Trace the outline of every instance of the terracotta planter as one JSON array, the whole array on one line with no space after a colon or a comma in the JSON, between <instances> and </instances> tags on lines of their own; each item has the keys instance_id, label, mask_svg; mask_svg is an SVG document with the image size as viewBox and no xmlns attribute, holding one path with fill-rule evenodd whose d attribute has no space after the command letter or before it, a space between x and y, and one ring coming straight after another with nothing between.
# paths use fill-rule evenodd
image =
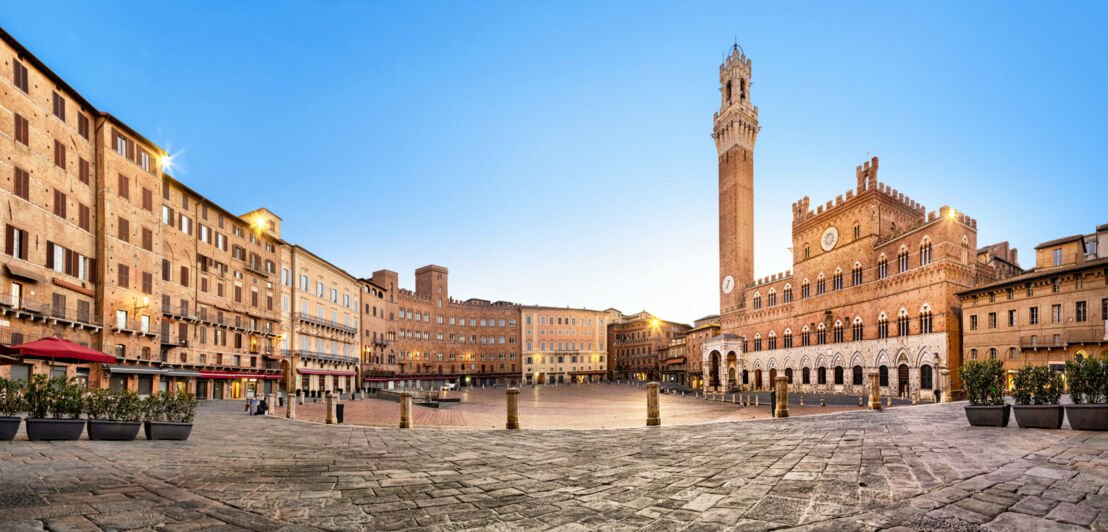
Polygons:
<instances>
[{"instance_id":1,"label":"terracotta planter","mask_svg":"<svg viewBox=\"0 0 1108 532\"><path fill-rule=\"evenodd\" d=\"M89 439L94 440L130 441L136 438L139 430L142 426L142 422L136 421L120 421L88 420L87 424Z\"/></svg>"},{"instance_id":2,"label":"terracotta planter","mask_svg":"<svg viewBox=\"0 0 1108 532\"><path fill-rule=\"evenodd\" d=\"M981 406L964 406L967 418L971 426L1002 427L1006 427L1009 422L1011 410L1011 405L985 405Z\"/></svg>"},{"instance_id":3,"label":"terracotta planter","mask_svg":"<svg viewBox=\"0 0 1108 532\"><path fill-rule=\"evenodd\" d=\"M22 418L14 417L0 417L0 441L12 441L17 432Z\"/></svg>"},{"instance_id":4,"label":"terracotta planter","mask_svg":"<svg viewBox=\"0 0 1108 532\"><path fill-rule=\"evenodd\" d=\"M86 419L42 419L26 418L27 437L32 441L75 440L79 439L84 430Z\"/></svg>"},{"instance_id":5,"label":"terracotta planter","mask_svg":"<svg viewBox=\"0 0 1108 532\"><path fill-rule=\"evenodd\" d=\"M159 422L146 421L144 424L144 432L147 440L187 440L191 432L193 423Z\"/></svg>"},{"instance_id":6,"label":"terracotta planter","mask_svg":"<svg viewBox=\"0 0 1108 532\"><path fill-rule=\"evenodd\" d=\"M1094 430L1103 431L1108 430L1108 404L1071 404L1065 406L1066 414L1071 428L1075 430Z\"/></svg>"},{"instance_id":7,"label":"terracotta planter","mask_svg":"<svg viewBox=\"0 0 1108 532\"><path fill-rule=\"evenodd\" d=\"M1019 427L1024 428L1059 429L1062 424L1064 416L1064 409L1062 405L1054 404L1049 405L1015 405L1014 408L1016 421Z\"/></svg>"}]
</instances>

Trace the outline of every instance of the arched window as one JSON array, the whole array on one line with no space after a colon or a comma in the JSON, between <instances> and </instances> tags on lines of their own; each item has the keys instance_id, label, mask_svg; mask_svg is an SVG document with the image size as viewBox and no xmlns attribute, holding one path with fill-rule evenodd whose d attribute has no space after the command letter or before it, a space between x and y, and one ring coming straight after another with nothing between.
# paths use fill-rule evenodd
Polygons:
<instances>
[{"instance_id":1,"label":"arched window","mask_svg":"<svg viewBox=\"0 0 1108 532\"><path fill-rule=\"evenodd\" d=\"M907 248L903 245L898 252L898 273L904 272L909 269L909 254Z\"/></svg>"},{"instance_id":2,"label":"arched window","mask_svg":"<svg viewBox=\"0 0 1108 532\"><path fill-rule=\"evenodd\" d=\"M843 278L842 274L841 269L837 268L836 269L833 275L833 290L837 291L843 289Z\"/></svg>"},{"instance_id":3,"label":"arched window","mask_svg":"<svg viewBox=\"0 0 1108 532\"><path fill-rule=\"evenodd\" d=\"M792 384L793 382L793 372L792 368L786 368L785 371L785 375L788 384Z\"/></svg>"},{"instance_id":4,"label":"arched window","mask_svg":"<svg viewBox=\"0 0 1108 532\"><path fill-rule=\"evenodd\" d=\"M767 304L771 307L776 305L776 291L772 287L769 291L767 298Z\"/></svg>"},{"instance_id":5,"label":"arched window","mask_svg":"<svg viewBox=\"0 0 1108 532\"><path fill-rule=\"evenodd\" d=\"M964 235L961 244L961 260L963 264L969 264L969 246L967 237Z\"/></svg>"},{"instance_id":6,"label":"arched window","mask_svg":"<svg viewBox=\"0 0 1108 532\"><path fill-rule=\"evenodd\" d=\"M930 263L932 259L932 245L930 239L926 236L921 243L920 248L920 266L925 265Z\"/></svg>"},{"instance_id":7,"label":"arched window","mask_svg":"<svg viewBox=\"0 0 1108 532\"><path fill-rule=\"evenodd\" d=\"M855 365L853 368L853 385L857 386L863 384L863 368L859 365Z\"/></svg>"},{"instance_id":8,"label":"arched window","mask_svg":"<svg viewBox=\"0 0 1108 532\"><path fill-rule=\"evenodd\" d=\"M784 348L788 349L793 347L793 335L790 329L786 329L783 335Z\"/></svg>"},{"instance_id":9,"label":"arched window","mask_svg":"<svg viewBox=\"0 0 1108 532\"><path fill-rule=\"evenodd\" d=\"M817 328L817 344L822 345L826 344L826 331L824 323L820 323Z\"/></svg>"},{"instance_id":10,"label":"arched window","mask_svg":"<svg viewBox=\"0 0 1108 532\"><path fill-rule=\"evenodd\" d=\"M792 302L792 289L790 284L786 284L783 290L783 303L788 303Z\"/></svg>"},{"instance_id":11,"label":"arched window","mask_svg":"<svg viewBox=\"0 0 1108 532\"><path fill-rule=\"evenodd\" d=\"M802 330L802 335L801 346L810 346L810 332L809 328L806 324Z\"/></svg>"},{"instance_id":12,"label":"arched window","mask_svg":"<svg viewBox=\"0 0 1108 532\"><path fill-rule=\"evenodd\" d=\"M901 308L899 312L897 321L898 325L898 336L906 336L910 334L909 327L909 317L906 309Z\"/></svg>"},{"instance_id":13,"label":"arched window","mask_svg":"<svg viewBox=\"0 0 1108 532\"><path fill-rule=\"evenodd\" d=\"M826 368L820 366L817 370L817 384L823 385L827 384L826 372Z\"/></svg>"},{"instance_id":14,"label":"arched window","mask_svg":"<svg viewBox=\"0 0 1108 532\"><path fill-rule=\"evenodd\" d=\"M860 316L855 318L852 324L852 341L859 341L863 340L863 325L862 320Z\"/></svg>"},{"instance_id":15,"label":"arched window","mask_svg":"<svg viewBox=\"0 0 1108 532\"><path fill-rule=\"evenodd\" d=\"M756 333L754 339L754 351L761 351L762 345L762 343L760 333Z\"/></svg>"},{"instance_id":16,"label":"arched window","mask_svg":"<svg viewBox=\"0 0 1108 532\"><path fill-rule=\"evenodd\" d=\"M977 349L971 349L970 355L970 359L973 360L977 360L978 356Z\"/></svg>"},{"instance_id":17,"label":"arched window","mask_svg":"<svg viewBox=\"0 0 1108 532\"><path fill-rule=\"evenodd\" d=\"M932 313L929 305L925 304L922 308L920 316L920 334L927 334L932 332Z\"/></svg>"},{"instance_id":18,"label":"arched window","mask_svg":"<svg viewBox=\"0 0 1108 532\"><path fill-rule=\"evenodd\" d=\"M756 310L761 308L761 294L756 292L753 297L753 308Z\"/></svg>"},{"instance_id":19,"label":"arched window","mask_svg":"<svg viewBox=\"0 0 1108 532\"><path fill-rule=\"evenodd\" d=\"M817 290L816 288L817 295L825 294L825 281L824 276L821 272L817 280Z\"/></svg>"},{"instance_id":20,"label":"arched window","mask_svg":"<svg viewBox=\"0 0 1108 532\"><path fill-rule=\"evenodd\" d=\"M802 370L802 384L810 384L810 368L806 367L805 366Z\"/></svg>"},{"instance_id":21,"label":"arched window","mask_svg":"<svg viewBox=\"0 0 1108 532\"><path fill-rule=\"evenodd\" d=\"M884 365L879 367L879 386L884 387L889 386L889 376L888 367Z\"/></svg>"},{"instance_id":22,"label":"arched window","mask_svg":"<svg viewBox=\"0 0 1108 532\"><path fill-rule=\"evenodd\" d=\"M997 351L996 348L990 348L989 351L989 356L990 360L995 360Z\"/></svg>"},{"instance_id":23,"label":"arched window","mask_svg":"<svg viewBox=\"0 0 1108 532\"><path fill-rule=\"evenodd\" d=\"M834 369L834 384L839 385L844 384L844 371L842 366L836 366Z\"/></svg>"},{"instance_id":24,"label":"arched window","mask_svg":"<svg viewBox=\"0 0 1108 532\"><path fill-rule=\"evenodd\" d=\"M802 282L802 290L801 288L802 295L802 299L808 298L810 294L810 288L809 281L805 278Z\"/></svg>"},{"instance_id":25,"label":"arched window","mask_svg":"<svg viewBox=\"0 0 1108 532\"><path fill-rule=\"evenodd\" d=\"M768 336L768 349L773 350L777 348L776 341L777 340L775 332L771 330Z\"/></svg>"},{"instance_id":26,"label":"arched window","mask_svg":"<svg viewBox=\"0 0 1108 532\"><path fill-rule=\"evenodd\" d=\"M926 364L921 366L920 371L920 388L924 390L929 390L933 388L932 377L932 370L931 366Z\"/></svg>"},{"instance_id":27,"label":"arched window","mask_svg":"<svg viewBox=\"0 0 1108 532\"><path fill-rule=\"evenodd\" d=\"M844 339L843 325L841 321L836 321L833 328L833 337L835 343L843 343Z\"/></svg>"},{"instance_id":28,"label":"arched window","mask_svg":"<svg viewBox=\"0 0 1108 532\"><path fill-rule=\"evenodd\" d=\"M887 258L884 253L879 257L878 266L878 279L885 279L888 275L888 262Z\"/></svg>"},{"instance_id":29,"label":"arched window","mask_svg":"<svg viewBox=\"0 0 1108 532\"><path fill-rule=\"evenodd\" d=\"M862 272L863 270L860 262L856 262L853 267L852 272L852 286L860 286L863 282L863 276Z\"/></svg>"},{"instance_id":30,"label":"arched window","mask_svg":"<svg viewBox=\"0 0 1108 532\"><path fill-rule=\"evenodd\" d=\"M881 339L888 339L888 321L886 313L882 312L879 316L878 321L878 337Z\"/></svg>"}]
</instances>

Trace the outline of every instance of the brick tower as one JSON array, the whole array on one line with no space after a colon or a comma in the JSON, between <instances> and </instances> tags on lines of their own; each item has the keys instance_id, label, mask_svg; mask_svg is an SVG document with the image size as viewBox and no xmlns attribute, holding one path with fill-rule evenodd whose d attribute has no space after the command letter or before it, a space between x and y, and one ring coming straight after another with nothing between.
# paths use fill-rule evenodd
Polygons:
<instances>
[{"instance_id":1,"label":"brick tower","mask_svg":"<svg viewBox=\"0 0 1108 532\"><path fill-rule=\"evenodd\" d=\"M713 136L717 149L719 169L719 239L721 315L732 311L742 303L742 289L753 281L754 268L753 259L753 152L758 132L758 108L750 103L751 62L736 43L720 68L721 108L715 115Z\"/></svg>"}]
</instances>

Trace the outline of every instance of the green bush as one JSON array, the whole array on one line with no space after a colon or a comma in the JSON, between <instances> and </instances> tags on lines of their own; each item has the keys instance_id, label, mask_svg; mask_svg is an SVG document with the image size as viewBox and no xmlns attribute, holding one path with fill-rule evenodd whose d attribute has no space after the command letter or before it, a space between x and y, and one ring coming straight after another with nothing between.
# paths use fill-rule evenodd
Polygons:
<instances>
[{"instance_id":1,"label":"green bush","mask_svg":"<svg viewBox=\"0 0 1108 532\"><path fill-rule=\"evenodd\" d=\"M53 396L49 409L51 417L57 419L79 419L85 408L84 391L75 379L70 379L63 377L50 379Z\"/></svg>"},{"instance_id":2,"label":"green bush","mask_svg":"<svg viewBox=\"0 0 1108 532\"><path fill-rule=\"evenodd\" d=\"M41 419L46 418L51 406L53 398L53 392L49 378L44 375L32 375L27 384L24 394L27 409L30 418L37 419Z\"/></svg>"},{"instance_id":3,"label":"green bush","mask_svg":"<svg viewBox=\"0 0 1108 532\"><path fill-rule=\"evenodd\" d=\"M89 419L112 421L137 421L141 419L141 404L137 393L125 390L99 389L92 392L86 397L85 401Z\"/></svg>"},{"instance_id":4,"label":"green bush","mask_svg":"<svg viewBox=\"0 0 1108 532\"><path fill-rule=\"evenodd\" d=\"M193 394L186 392L160 392L147 397L143 402L143 419L147 421L165 421L183 423L193 422L199 401Z\"/></svg>"},{"instance_id":5,"label":"green bush","mask_svg":"<svg viewBox=\"0 0 1108 532\"><path fill-rule=\"evenodd\" d=\"M1108 367L1108 361L1101 361L1094 357L1089 357L1079 361L1067 361L1065 365L1066 377L1068 382L1072 402L1076 404L1103 404L1108 402Z\"/></svg>"},{"instance_id":6,"label":"green bush","mask_svg":"<svg viewBox=\"0 0 1108 532\"><path fill-rule=\"evenodd\" d=\"M7 379L0 376L0 417L15 417L25 409L24 392L24 386L22 381Z\"/></svg>"},{"instance_id":7,"label":"green bush","mask_svg":"<svg viewBox=\"0 0 1108 532\"><path fill-rule=\"evenodd\" d=\"M1004 405L1005 374L1003 363L997 360L985 360L983 361L968 361L959 367L959 375L967 392L970 403L975 406Z\"/></svg>"},{"instance_id":8,"label":"green bush","mask_svg":"<svg viewBox=\"0 0 1108 532\"><path fill-rule=\"evenodd\" d=\"M166 394L160 393L155 393L147 397L141 401L141 411L143 421L165 421L166 401L164 400Z\"/></svg>"},{"instance_id":9,"label":"green bush","mask_svg":"<svg viewBox=\"0 0 1108 532\"><path fill-rule=\"evenodd\" d=\"M1014 390L1013 395L1017 404L1024 405L1032 404L1039 405L1047 405L1058 404L1060 397L1064 390L1065 381L1061 373L1055 371L1048 366L1033 366L1029 365L1017 372L1014 384Z\"/></svg>"}]
</instances>

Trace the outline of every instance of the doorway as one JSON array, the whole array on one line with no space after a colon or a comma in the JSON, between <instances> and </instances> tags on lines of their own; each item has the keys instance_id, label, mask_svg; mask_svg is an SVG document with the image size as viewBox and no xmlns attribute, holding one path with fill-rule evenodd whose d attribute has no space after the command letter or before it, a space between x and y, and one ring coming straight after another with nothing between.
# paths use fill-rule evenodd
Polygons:
<instances>
[{"instance_id":1,"label":"doorway","mask_svg":"<svg viewBox=\"0 0 1108 532\"><path fill-rule=\"evenodd\" d=\"M907 394L909 385L909 367L905 364L901 364L898 368L898 396L903 396Z\"/></svg>"}]
</instances>

